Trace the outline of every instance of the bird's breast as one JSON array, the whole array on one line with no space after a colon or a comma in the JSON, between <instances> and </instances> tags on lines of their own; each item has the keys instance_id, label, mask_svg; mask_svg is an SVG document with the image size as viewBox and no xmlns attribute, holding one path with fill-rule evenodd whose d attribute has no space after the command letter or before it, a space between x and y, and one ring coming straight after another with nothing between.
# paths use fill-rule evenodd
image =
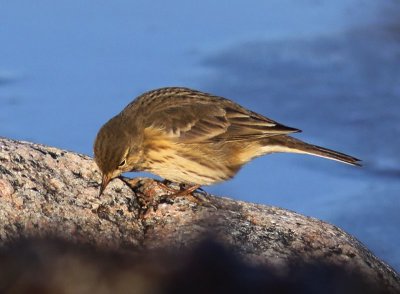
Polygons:
<instances>
[{"instance_id":1,"label":"bird's breast","mask_svg":"<svg viewBox=\"0 0 400 294\"><path fill-rule=\"evenodd\" d=\"M229 179L234 176L239 167L230 165L223 154L219 151L214 149L208 144L194 144L180 143L160 133L156 136L145 136L144 145L144 159L143 170L153 173L161 177L175 182L192 184L209 185Z\"/></svg>"}]
</instances>

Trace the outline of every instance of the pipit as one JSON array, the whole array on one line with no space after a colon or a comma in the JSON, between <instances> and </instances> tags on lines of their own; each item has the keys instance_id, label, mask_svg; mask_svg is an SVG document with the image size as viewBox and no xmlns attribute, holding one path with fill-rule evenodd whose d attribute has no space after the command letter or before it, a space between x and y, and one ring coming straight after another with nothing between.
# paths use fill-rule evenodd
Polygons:
<instances>
[{"instance_id":1,"label":"pipit","mask_svg":"<svg viewBox=\"0 0 400 294\"><path fill-rule=\"evenodd\" d=\"M110 180L128 171L147 171L170 181L188 184L194 190L202 185L210 185L231 179L244 164L257 157L267 154L278 152L309 154L334 160L353 165L360 165L357 158L322 147L306 143L288 135L301 130L286 126L245 108L228 99L182 87L167 87L144 93L128 105L117 115L109 120L98 132L94 145L95 160L102 173L102 182L99 196L104 191Z\"/></svg>"}]
</instances>

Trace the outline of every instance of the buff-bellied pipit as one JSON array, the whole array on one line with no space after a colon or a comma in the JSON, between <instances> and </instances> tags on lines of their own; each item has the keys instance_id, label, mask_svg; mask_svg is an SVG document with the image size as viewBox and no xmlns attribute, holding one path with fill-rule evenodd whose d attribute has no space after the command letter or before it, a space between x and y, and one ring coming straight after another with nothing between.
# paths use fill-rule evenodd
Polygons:
<instances>
[{"instance_id":1,"label":"buff-bellied pipit","mask_svg":"<svg viewBox=\"0 0 400 294\"><path fill-rule=\"evenodd\" d=\"M256 157L275 152L285 152L309 154L335 160L353 165L359 165L358 159L348 155L321 147L309 144L288 135L292 133L300 132L300 130L285 126L243 107L228 99L181 87L167 87L145 93L132 102L120 113L108 121L98 132L94 146L95 160L103 175L100 194L104 191L109 181L124 172L133 171L146 171L160 176L173 182L184 183L197 187L221 182L232 178L244 164Z\"/></svg>"}]
</instances>

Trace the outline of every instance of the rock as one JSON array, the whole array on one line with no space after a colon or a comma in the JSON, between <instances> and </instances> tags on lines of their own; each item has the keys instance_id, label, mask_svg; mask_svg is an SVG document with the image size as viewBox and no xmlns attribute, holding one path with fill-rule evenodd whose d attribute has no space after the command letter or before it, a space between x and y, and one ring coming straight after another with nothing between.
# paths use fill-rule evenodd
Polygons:
<instances>
[{"instance_id":1,"label":"rock","mask_svg":"<svg viewBox=\"0 0 400 294\"><path fill-rule=\"evenodd\" d=\"M232 269L221 267L234 275L242 276L249 272L254 273L255 285L259 280L261 289L283 285L291 287L295 284L298 293L317 293L304 286L307 278L312 279L313 288L329 285L342 285L341 292L324 291L324 293L357 293L350 289L366 289L372 293L400 293L400 276L389 266L381 261L353 237L333 225L280 208L243 202L199 193L189 196L172 198L156 181L149 179L138 179L134 181L116 179L111 182L102 196L98 198L100 175L94 162L90 157L42 145L0 138L0 245L4 247L2 258L8 262L20 259L13 248L18 248L32 253L36 261L40 255L35 244L38 238L47 245L39 246L58 256L56 248L69 248L78 260L82 259L90 265L105 262L116 252L129 260L134 252L140 264L149 264L157 268L156 262L142 262L143 258L161 250L169 262L160 261L158 267L169 273L165 275L155 275L155 280L168 278L162 289L165 293L177 293L179 289L171 286L170 281L190 282L177 276L181 270L211 278L206 268L222 262L235 265ZM84 246L89 246L94 261L86 261ZM175 256L186 256L186 262L178 262ZM250 290L251 280L242 279L248 287L243 289ZM125 273L132 276L133 269L128 266ZM54 260L45 259L50 268ZM109 271L121 275L122 269ZM94 266L88 266L94 273L98 271ZM206 258L210 255L215 256L214 261ZM194 263L196 256L203 256ZM128 280L119 281L130 285ZM203 244L212 244L211 249ZM152 280L152 275L143 285ZM238 282L231 280L231 286ZM4 263L0 261L0 271ZM193 278L192 283L199 282Z\"/></svg>"}]
</instances>

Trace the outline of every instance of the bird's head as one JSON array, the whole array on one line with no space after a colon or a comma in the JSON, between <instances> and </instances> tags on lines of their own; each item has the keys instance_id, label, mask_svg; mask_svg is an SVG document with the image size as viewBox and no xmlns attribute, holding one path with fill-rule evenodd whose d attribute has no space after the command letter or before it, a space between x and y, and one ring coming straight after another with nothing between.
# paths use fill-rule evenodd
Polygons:
<instances>
[{"instance_id":1,"label":"bird's head","mask_svg":"<svg viewBox=\"0 0 400 294\"><path fill-rule=\"evenodd\" d=\"M94 159L102 174L102 181L100 189L99 196L101 195L110 181L125 172L136 170L139 161L142 155L142 152L139 147L140 145L135 134L132 135L125 127L119 116L116 116L110 120L101 128L96 137L94 145Z\"/></svg>"}]
</instances>

